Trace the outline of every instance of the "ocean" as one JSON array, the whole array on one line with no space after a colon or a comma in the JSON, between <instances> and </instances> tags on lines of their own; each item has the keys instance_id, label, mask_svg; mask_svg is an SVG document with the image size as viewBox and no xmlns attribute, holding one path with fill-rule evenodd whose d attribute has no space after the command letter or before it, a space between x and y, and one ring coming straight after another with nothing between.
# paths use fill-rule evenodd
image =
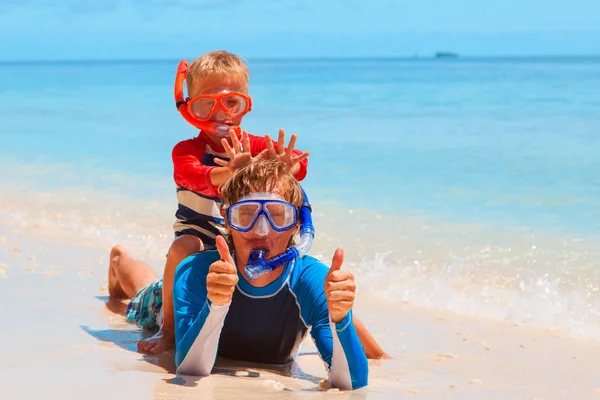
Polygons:
<instances>
[{"instance_id":1,"label":"ocean","mask_svg":"<svg viewBox=\"0 0 600 400\"><path fill-rule=\"evenodd\" d=\"M337 245L346 248L345 267L356 273L360 301L402 301L426 308L560 330L576 338L600 339L600 58L367 59L249 60L253 109L245 118L242 126L255 135L277 134L279 127L298 134L298 148L310 152L308 177L302 183L312 201L317 234L312 253L328 263ZM87 61L0 63L0 230L17 227L23 231L51 232L56 240L73 241L98 250L122 242L160 271L171 239L176 202L171 159L172 146L197 134L176 112L172 88L178 60L151 61Z\"/></svg>"}]
</instances>

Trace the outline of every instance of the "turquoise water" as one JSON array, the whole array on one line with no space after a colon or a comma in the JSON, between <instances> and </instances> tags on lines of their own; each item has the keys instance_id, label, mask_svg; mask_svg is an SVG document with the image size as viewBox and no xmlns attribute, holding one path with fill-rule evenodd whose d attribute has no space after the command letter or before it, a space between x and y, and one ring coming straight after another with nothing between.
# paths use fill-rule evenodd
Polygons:
<instances>
[{"instance_id":1,"label":"turquoise water","mask_svg":"<svg viewBox=\"0 0 600 400\"><path fill-rule=\"evenodd\" d=\"M570 59L347 60L249 61L254 109L246 118L243 125L255 134L276 133L281 126L299 135L299 147L312 151L307 187L350 205L374 206L383 211L419 212L451 219L519 224L562 232L594 232L600 228L600 58ZM51 163L60 162L83 168L146 174L154 180L165 181L171 177L170 150L177 141L194 135L194 130L183 121L173 107L172 84L176 60L149 62L14 63L0 65L0 118L2 122L0 156Z\"/></svg>"},{"instance_id":2,"label":"turquoise water","mask_svg":"<svg viewBox=\"0 0 600 400\"><path fill-rule=\"evenodd\" d=\"M320 214L315 217L320 239L314 246L328 258L333 251L321 243L346 245L351 263L367 288L390 298L406 300L422 305L520 322L530 322L600 339L600 247L597 240L600 224L600 58L509 58L501 59L453 59L249 60L254 108L242 125L255 135L274 134L282 127L299 135L298 147L311 152L308 178L303 183ZM28 216L16 218L88 235L102 245L134 239L162 258L167 247L175 200L170 153L176 142L196 135L175 110L172 85L178 60L163 61L20 63L0 63L0 201L6 214Z\"/></svg>"}]
</instances>

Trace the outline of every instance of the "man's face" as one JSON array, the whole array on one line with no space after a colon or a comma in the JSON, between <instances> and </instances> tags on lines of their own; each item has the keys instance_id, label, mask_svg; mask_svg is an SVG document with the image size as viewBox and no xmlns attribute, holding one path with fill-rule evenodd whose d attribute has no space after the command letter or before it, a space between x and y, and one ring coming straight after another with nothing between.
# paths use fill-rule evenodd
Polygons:
<instances>
[{"instance_id":1,"label":"man's face","mask_svg":"<svg viewBox=\"0 0 600 400\"><path fill-rule=\"evenodd\" d=\"M235 249L235 253L238 263L238 267L244 268L251 250L257 248L265 249L267 253L265 258L269 258L283 252L287 249L291 239L297 231L299 224L298 220L293 226L286 230L279 232L272 227L270 223L264 215L259 215L253 227L247 232L241 232L235 229L230 226L230 221L227 221L229 230ZM279 188L275 188L271 193L253 193L239 200L253 199L251 200L276 200L283 201L287 203L287 199L283 197ZM276 206L271 209L270 215L276 224L283 220L282 210Z\"/></svg>"}]
</instances>

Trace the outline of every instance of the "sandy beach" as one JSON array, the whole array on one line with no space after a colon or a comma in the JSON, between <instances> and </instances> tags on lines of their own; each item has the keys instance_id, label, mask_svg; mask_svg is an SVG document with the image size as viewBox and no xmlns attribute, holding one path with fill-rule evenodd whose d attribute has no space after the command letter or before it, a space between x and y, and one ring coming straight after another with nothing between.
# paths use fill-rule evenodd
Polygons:
<instances>
[{"instance_id":1,"label":"sandy beach","mask_svg":"<svg viewBox=\"0 0 600 400\"><path fill-rule=\"evenodd\" d=\"M5 219L0 226L0 298L4 328L0 338L0 392L3 399L167 399L184 398L221 399L254 398L266 399L287 398L325 398L395 399L399 397L469 399L600 399L600 379L596 367L600 354L600 343L569 338L561 332L461 316L454 313L420 309L408 303L387 302L361 294L357 300L356 312L394 359L370 362L370 386L352 393L326 389L325 370L310 339L306 341L295 364L286 368L239 364L226 360L218 360L213 376L201 379L175 375L171 353L157 357L136 353L136 344L143 332L124 321L124 303L109 300L106 284L107 253L102 244L69 236L67 231L57 232L40 227L31 230ZM161 259L154 259L152 265L160 265ZM144 253L141 248L132 248L133 252Z\"/></svg>"}]
</instances>

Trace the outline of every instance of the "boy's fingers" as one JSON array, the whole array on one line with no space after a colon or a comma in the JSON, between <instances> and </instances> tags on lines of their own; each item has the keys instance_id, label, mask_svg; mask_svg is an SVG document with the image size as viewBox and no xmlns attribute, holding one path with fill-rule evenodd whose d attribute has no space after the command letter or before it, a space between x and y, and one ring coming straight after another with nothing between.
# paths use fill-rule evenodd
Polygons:
<instances>
[{"instance_id":1,"label":"boy's fingers","mask_svg":"<svg viewBox=\"0 0 600 400\"><path fill-rule=\"evenodd\" d=\"M284 138L285 133L284 129L280 129L279 131L278 140L278 153L283 155L285 147Z\"/></svg>"},{"instance_id":2,"label":"boy's fingers","mask_svg":"<svg viewBox=\"0 0 600 400\"><path fill-rule=\"evenodd\" d=\"M214 162L218 165L220 166L227 167L230 162L228 161L223 160L218 158L214 158Z\"/></svg>"},{"instance_id":3,"label":"boy's fingers","mask_svg":"<svg viewBox=\"0 0 600 400\"><path fill-rule=\"evenodd\" d=\"M226 139L222 139L221 143L225 150L231 162L232 161L233 161L235 157L235 153L232 148L229 144Z\"/></svg>"},{"instance_id":4,"label":"boy's fingers","mask_svg":"<svg viewBox=\"0 0 600 400\"><path fill-rule=\"evenodd\" d=\"M269 150L267 149L263 149L259 154L254 157L255 160L263 159L268 159L268 154Z\"/></svg>"},{"instance_id":5,"label":"boy's fingers","mask_svg":"<svg viewBox=\"0 0 600 400\"><path fill-rule=\"evenodd\" d=\"M246 151L250 151L250 141L248 132L245 130L243 130L242 134L243 150Z\"/></svg>"},{"instance_id":6,"label":"boy's fingers","mask_svg":"<svg viewBox=\"0 0 600 400\"><path fill-rule=\"evenodd\" d=\"M293 162L299 162L307 158L310 154L309 151L298 156L293 156L292 159Z\"/></svg>"},{"instance_id":7,"label":"boy's fingers","mask_svg":"<svg viewBox=\"0 0 600 400\"><path fill-rule=\"evenodd\" d=\"M267 146L270 156L275 157L277 154L274 148L273 143L270 136L267 134L265 137Z\"/></svg>"},{"instance_id":8,"label":"boy's fingers","mask_svg":"<svg viewBox=\"0 0 600 400\"><path fill-rule=\"evenodd\" d=\"M236 152L240 153L244 150L242 150L242 146L234 130L232 129L229 130L229 135L232 141L233 147L234 148Z\"/></svg>"},{"instance_id":9,"label":"boy's fingers","mask_svg":"<svg viewBox=\"0 0 600 400\"><path fill-rule=\"evenodd\" d=\"M294 149L296 142L297 137L295 133L294 132L291 136L286 152L287 157L291 157L293 154Z\"/></svg>"}]
</instances>

